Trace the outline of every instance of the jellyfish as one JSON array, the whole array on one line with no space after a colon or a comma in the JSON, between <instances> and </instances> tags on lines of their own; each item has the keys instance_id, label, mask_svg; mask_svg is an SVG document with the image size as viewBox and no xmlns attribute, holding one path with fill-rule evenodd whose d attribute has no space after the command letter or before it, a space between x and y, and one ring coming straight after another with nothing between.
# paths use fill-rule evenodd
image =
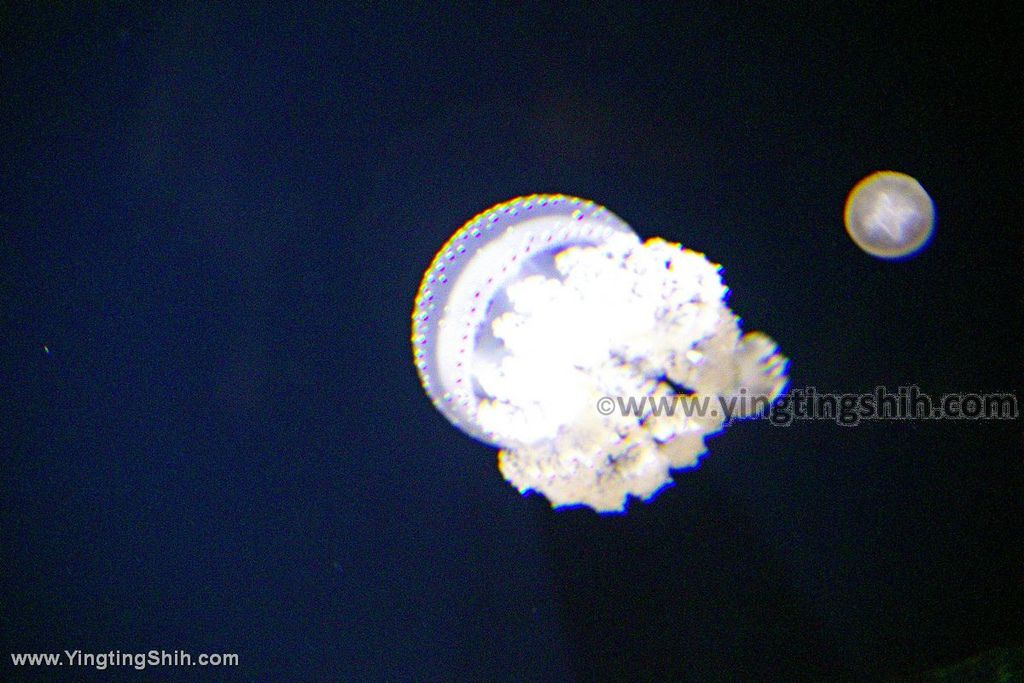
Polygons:
<instances>
[{"instance_id":1,"label":"jellyfish","mask_svg":"<svg viewBox=\"0 0 1024 683\"><path fill-rule=\"evenodd\" d=\"M504 202L472 218L444 244L423 277L412 316L413 357L423 386L436 408L454 425L475 439L498 447L499 471L521 493L538 492L554 506L588 506L599 512L623 512L630 496L647 501L672 481L671 470L695 467L706 450L705 438L721 430L728 419L749 414L756 401L735 401L740 395L774 400L787 384L787 360L768 336L758 332L742 334L738 319L723 301L729 289L723 284L719 267L698 253L658 238L642 242L630 226L609 210L590 201L563 195L531 195ZM691 409L667 410L665 400L688 399Z\"/></svg>"},{"instance_id":2,"label":"jellyfish","mask_svg":"<svg viewBox=\"0 0 1024 683\"><path fill-rule=\"evenodd\" d=\"M844 218L846 229L852 240L865 252L876 257L888 259L906 258L918 252L927 242L932 234L935 212L933 201L917 180L905 174L893 171L878 171L866 177L856 184L849 194L845 207Z\"/></svg>"}]
</instances>

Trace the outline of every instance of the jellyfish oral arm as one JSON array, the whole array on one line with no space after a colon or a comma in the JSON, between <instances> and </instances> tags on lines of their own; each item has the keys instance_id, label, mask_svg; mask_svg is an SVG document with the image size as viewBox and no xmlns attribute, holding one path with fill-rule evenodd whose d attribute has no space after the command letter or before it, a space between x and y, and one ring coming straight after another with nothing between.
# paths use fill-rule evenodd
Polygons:
<instances>
[{"instance_id":1,"label":"jellyfish oral arm","mask_svg":"<svg viewBox=\"0 0 1024 683\"><path fill-rule=\"evenodd\" d=\"M506 446L499 459L502 472L520 491L539 490L555 505L585 504L599 511L621 511L629 495L646 500L671 480L670 469L694 466L705 449L702 438L719 430L726 418L721 406L742 389L774 399L785 384L785 360L776 353L775 344L761 334L741 338L735 316L721 303L726 291L716 266L700 255L658 239L643 244L618 240L596 247L573 247L556 257L560 278L530 277L509 289L514 308L495 321L495 332L508 352L480 383L490 397L479 404L478 420ZM681 408L674 414L654 414L660 404L685 398L674 395L680 389L706 400L707 412L687 416ZM612 400L609 415L598 409L601 400ZM621 410L632 397L638 412Z\"/></svg>"}]
</instances>

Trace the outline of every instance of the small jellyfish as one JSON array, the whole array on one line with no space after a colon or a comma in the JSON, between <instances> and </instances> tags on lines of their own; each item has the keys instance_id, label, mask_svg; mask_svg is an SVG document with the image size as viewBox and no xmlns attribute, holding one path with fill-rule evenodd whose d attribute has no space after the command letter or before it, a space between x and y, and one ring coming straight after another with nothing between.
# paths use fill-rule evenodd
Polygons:
<instances>
[{"instance_id":1,"label":"small jellyfish","mask_svg":"<svg viewBox=\"0 0 1024 683\"><path fill-rule=\"evenodd\" d=\"M427 395L450 422L471 436L500 448L499 467L504 477L522 493L537 491L554 506L587 505L600 512L622 511L630 495L646 501L671 481L670 470L695 466L705 450L704 438L722 429L727 418L752 413L737 397L763 397L762 407L776 398L785 386L787 361L767 335L741 332L738 319L723 302L728 290L721 280L720 268L700 254L656 238L643 243L623 220L594 202L562 195L531 195L502 203L472 218L443 246L423 278L413 313L412 343L415 363ZM665 399L691 398L689 411Z\"/></svg>"},{"instance_id":2,"label":"small jellyfish","mask_svg":"<svg viewBox=\"0 0 1024 683\"><path fill-rule=\"evenodd\" d=\"M859 181L849 194L845 207L844 219L847 232L855 243L866 253L880 258L895 259L909 257L921 249L927 242L932 234L935 212L933 201L916 179L902 173L891 171L878 171Z\"/></svg>"}]
</instances>

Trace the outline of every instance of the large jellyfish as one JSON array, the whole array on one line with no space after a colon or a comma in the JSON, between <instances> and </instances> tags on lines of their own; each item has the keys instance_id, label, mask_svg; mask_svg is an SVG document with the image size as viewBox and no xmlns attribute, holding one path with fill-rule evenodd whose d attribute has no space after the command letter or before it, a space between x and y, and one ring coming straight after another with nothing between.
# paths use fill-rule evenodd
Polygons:
<instances>
[{"instance_id":1,"label":"large jellyfish","mask_svg":"<svg viewBox=\"0 0 1024 683\"><path fill-rule=\"evenodd\" d=\"M562 195L533 195L504 202L470 219L441 249L423 278L413 313L413 352L422 384L436 407L456 426L474 438L500 447L499 470L519 492L540 491L554 507L584 504L600 512L622 511L630 495L646 500L671 481L670 470L695 466L705 450L704 437L721 430L727 418L747 415L758 402L736 398L762 397L761 407L775 399L787 383L786 361L770 338L758 332L741 334L738 319L723 302L728 290L720 278L720 267L697 253L657 238L642 242L623 220L594 202Z\"/></svg>"}]
</instances>

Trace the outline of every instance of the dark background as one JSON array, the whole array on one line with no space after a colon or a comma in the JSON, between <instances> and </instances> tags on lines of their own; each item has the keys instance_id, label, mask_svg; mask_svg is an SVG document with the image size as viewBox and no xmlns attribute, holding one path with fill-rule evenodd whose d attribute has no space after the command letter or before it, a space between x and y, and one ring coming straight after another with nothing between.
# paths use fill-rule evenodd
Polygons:
<instances>
[{"instance_id":1,"label":"dark background","mask_svg":"<svg viewBox=\"0 0 1024 683\"><path fill-rule=\"evenodd\" d=\"M564 192L604 203L641 233L683 242L725 265L732 305L749 329L765 329L791 359L792 386L851 393L915 383L928 393L1019 391L1022 377L1022 25L996 5L868 7L811 2L712 10L606 5L533 7L409 4L298 10L284 3L140 10L135 3L0 4L0 249L2 286L0 608L3 679L78 677L86 672L12 669L9 652L180 650L240 653L239 670L159 669L159 678L274 680L730 680L871 679L920 671L1024 639L1024 470L1020 421L876 422L849 429L832 423L740 423L711 441L707 459L654 501L609 518L579 509L553 512L541 497L519 497L496 469L495 452L452 428L423 395L411 360L409 316L421 276L437 250L464 221L497 202L533 192ZM880 168L916 176L936 202L939 220L934 242L916 259L892 264L862 254L842 230L844 197L857 180ZM101 677L138 678L124 669Z\"/></svg>"}]
</instances>

